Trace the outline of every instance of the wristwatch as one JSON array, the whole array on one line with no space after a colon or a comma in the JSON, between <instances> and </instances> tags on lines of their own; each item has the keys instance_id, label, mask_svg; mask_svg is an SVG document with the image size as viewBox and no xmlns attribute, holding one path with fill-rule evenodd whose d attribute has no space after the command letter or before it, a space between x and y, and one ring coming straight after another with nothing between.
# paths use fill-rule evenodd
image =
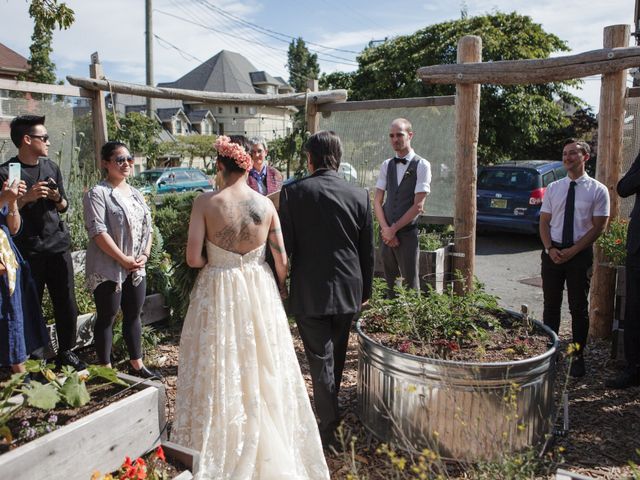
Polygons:
<instances>
[{"instance_id":1,"label":"wristwatch","mask_svg":"<svg viewBox=\"0 0 640 480\"><path fill-rule=\"evenodd\" d=\"M544 251L545 253L545 254L549 255L551 249L555 248L557 247L551 246L549 248L545 247Z\"/></svg>"}]
</instances>

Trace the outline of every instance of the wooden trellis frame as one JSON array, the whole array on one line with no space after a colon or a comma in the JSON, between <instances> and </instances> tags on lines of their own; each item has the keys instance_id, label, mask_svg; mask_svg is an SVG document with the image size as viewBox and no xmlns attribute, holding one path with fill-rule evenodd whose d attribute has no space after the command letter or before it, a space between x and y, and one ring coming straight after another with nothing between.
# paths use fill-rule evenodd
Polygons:
<instances>
[{"instance_id":1,"label":"wooden trellis frame","mask_svg":"<svg viewBox=\"0 0 640 480\"><path fill-rule=\"evenodd\" d=\"M475 239L475 209L478 129L475 122L479 115L479 93L480 83L500 84L537 83L574 79L599 73L603 74L600 101L598 136L598 160L596 178L607 186L611 199L611 218L619 215L619 201L615 188L619 178L623 149L623 133L626 68L640 66L640 47L628 47L631 28L627 25L615 25L604 28L603 49L576 55L549 59L488 62L480 62L481 41L479 37L471 36L463 37L458 44L458 64L423 67L417 71L424 83L447 83L456 84L457 90L456 142L458 147L456 157L456 180L464 179L464 189L456 187L456 209L455 222L456 236L469 239ZM602 338L610 335L613 315L615 284L615 271L602 265L604 259L600 248L595 246L594 271L591 290L590 331L592 336ZM456 245L456 251L464 253L464 257L456 259L456 267L462 271L467 285L459 286L459 290L472 288L475 242L465 240ZM468 88L477 88L478 99L473 91Z\"/></svg>"}]
</instances>

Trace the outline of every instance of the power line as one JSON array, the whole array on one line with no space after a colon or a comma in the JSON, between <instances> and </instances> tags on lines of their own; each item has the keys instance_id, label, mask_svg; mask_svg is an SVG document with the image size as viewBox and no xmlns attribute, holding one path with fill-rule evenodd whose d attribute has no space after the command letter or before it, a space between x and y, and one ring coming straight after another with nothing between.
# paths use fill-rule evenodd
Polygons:
<instances>
[{"instance_id":1,"label":"power line","mask_svg":"<svg viewBox=\"0 0 640 480\"><path fill-rule=\"evenodd\" d=\"M229 18L233 18L238 22L262 31L265 32L282 37L287 38L287 43L291 40L302 37L296 37L273 30L242 19L231 13L217 6L212 4L207 0L196 0L203 3ZM313 42L307 41L305 39L305 43L326 49L348 53L358 54L362 52L331 47Z\"/></svg>"},{"instance_id":2,"label":"power line","mask_svg":"<svg viewBox=\"0 0 640 480\"><path fill-rule=\"evenodd\" d=\"M248 41L241 37L228 32L222 31L213 27L208 26L196 21L190 20L180 16L171 13L156 9L155 11L161 14L169 16L200 27L208 30L216 32L220 34L229 36L237 40ZM320 57L318 59L328 62L345 65L354 66L358 66L358 63L351 61L342 61L342 62ZM288 51L267 45L261 45L265 48L268 48L277 51L288 53Z\"/></svg>"},{"instance_id":3,"label":"power line","mask_svg":"<svg viewBox=\"0 0 640 480\"><path fill-rule=\"evenodd\" d=\"M205 63L203 61L191 54L181 49L165 39L161 37L156 34L153 34L154 37L162 43L167 44L165 45L169 46L164 48L169 48L178 51L181 56L187 60L195 60L201 63Z\"/></svg>"}]
</instances>

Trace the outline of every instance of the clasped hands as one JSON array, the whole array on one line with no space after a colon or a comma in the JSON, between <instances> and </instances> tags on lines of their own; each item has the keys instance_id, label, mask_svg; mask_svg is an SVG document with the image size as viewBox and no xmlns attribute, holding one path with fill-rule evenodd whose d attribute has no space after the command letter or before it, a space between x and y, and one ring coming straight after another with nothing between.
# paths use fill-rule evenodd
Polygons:
<instances>
[{"instance_id":1,"label":"clasped hands","mask_svg":"<svg viewBox=\"0 0 640 480\"><path fill-rule=\"evenodd\" d=\"M126 269L128 273L131 273L141 269L144 267L148 260L148 257L144 254L142 254L137 257L132 256L128 256L124 257L123 261L121 261L121 265Z\"/></svg>"},{"instance_id":2,"label":"clasped hands","mask_svg":"<svg viewBox=\"0 0 640 480\"><path fill-rule=\"evenodd\" d=\"M392 226L385 227L381 226L381 235L383 243L388 246L394 248L399 246L399 241L396 235L396 231L392 224Z\"/></svg>"},{"instance_id":3,"label":"clasped hands","mask_svg":"<svg viewBox=\"0 0 640 480\"><path fill-rule=\"evenodd\" d=\"M552 261L556 264L561 264L565 263L575 256L577 252L573 251L576 249L574 247L564 248L566 249L561 249L554 247L549 250L549 256Z\"/></svg>"}]
</instances>

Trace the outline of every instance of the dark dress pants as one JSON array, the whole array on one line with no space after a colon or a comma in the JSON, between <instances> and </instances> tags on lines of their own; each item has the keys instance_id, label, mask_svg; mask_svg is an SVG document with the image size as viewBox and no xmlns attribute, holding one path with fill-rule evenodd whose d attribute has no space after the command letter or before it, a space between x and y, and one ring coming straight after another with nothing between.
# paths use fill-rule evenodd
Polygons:
<instances>
[{"instance_id":1,"label":"dark dress pants","mask_svg":"<svg viewBox=\"0 0 640 480\"><path fill-rule=\"evenodd\" d=\"M396 234L399 241L399 246L394 248L388 246L381 241L381 253L383 262L384 274L386 280L390 295L392 295L396 279L401 276L403 277L403 283L406 287L418 290L420 288L418 267L419 255L418 230L416 228L405 231L401 231Z\"/></svg>"},{"instance_id":2,"label":"dark dress pants","mask_svg":"<svg viewBox=\"0 0 640 480\"><path fill-rule=\"evenodd\" d=\"M541 273L543 284L544 307L543 314L543 322L555 332L559 331L561 316L561 309L564 287L566 281L570 313L572 318L572 328L573 342L579 344L579 352L583 349L587 342L589 325L588 304L588 296L590 285L591 269L593 261L592 247L588 247L579 253L570 260L562 264L555 264L546 253L542 252L541 258L542 260Z\"/></svg>"},{"instance_id":3,"label":"dark dress pants","mask_svg":"<svg viewBox=\"0 0 640 480\"><path fill-rule=\"evenodd\" d=\"M26 257L31 268L32 275L36 285L39 299L41 306L45 284L47 287L53 307L59 351L64 351L72 349L76 343L77 316L78 312L75 295L75 286L72 257L68 251L54 254L39 254Z\"/></svg>"},{"instance_id":4,"label":"dark dress pants","mask_svg":"<svg viewBox=\"0 0 640 480\"><path fill-rule=\"evenodd\" d=\"M628 367L632 368L636 368L640 367L640 257L634 256L628 256L625 267L626 294L624 324L624 341L625 357Z\"/></svg>"},{"instance_id":5,"label":"dark dress pants","mask_svg":"<svg viewBox=\"0 0 640 480\"><path fill-rule=\"evenodd\" d=\"M314 316L296 316L296 321L305 349L310 368L313 387L315 408L320 421L319 428L323 443L331 442L340 421L338 406L338 394L345 361L351 323L359 315L356 313Z\"/></svg>"}]
</instances>

